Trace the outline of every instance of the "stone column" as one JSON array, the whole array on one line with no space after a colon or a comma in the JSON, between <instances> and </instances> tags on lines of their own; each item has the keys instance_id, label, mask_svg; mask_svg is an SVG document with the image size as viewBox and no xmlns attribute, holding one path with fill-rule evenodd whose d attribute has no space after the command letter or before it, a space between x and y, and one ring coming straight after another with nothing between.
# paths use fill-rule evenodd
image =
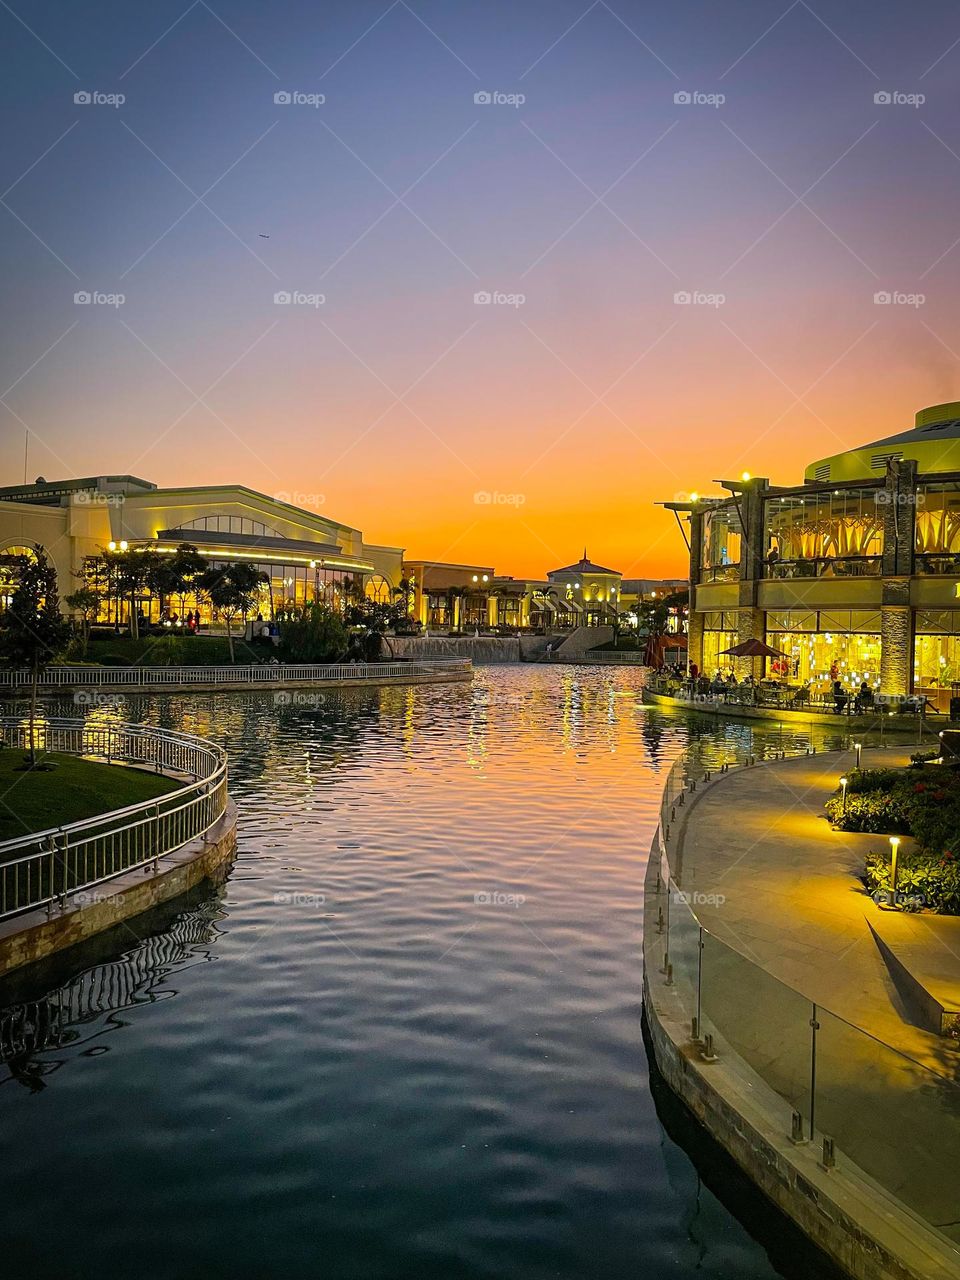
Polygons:
<instances>
[{"instance_id":1,"label":"stone column","mask_svg":"<svg viewBox=\"0 0 960 1280\"><path fill-rule=\"evenodd\" d=\"M689 672L690 664L695 663L702 674L703 672L703 636L704 632L703 619L703 614L695 611L691 605L688 611L688 653L687 660Z\"/></svg>"},{"instance_id":2,"label":"stone column","mask_svg":"<svg viewBox=\"0 0 960 1280\"><path fill-rule=\"evenodd\" d=\"M884 486L876 491L876 499L883 509L883 577L909 576L912 572L915 537L917 463L913 460L893 460L888 463Z\"/></svg>"},{"instance_id":3,"label":"stone column","mask_svg":"<svg viewBox=\"0 0 960 1280\"><path fill-rule=\"evenodd\" d=\"M905 695L911 691L913 658L912 611L908 604L884 602L881 609L881 680L880 693L887 695ZM909 581L902 583L906 589L904 594L909 595ZM886 598L888 584L884 583L884 593Z\"/></svg>"},{"instance_id":4,"label":"stone column","mask_svg":"<svg viewBox=\"0 0 960 1280\"><path fill-rule=\"evenodd\" d=\"M754 588L754 584L741 583L741 605L737 612L737 645L749 639L764 640L765 622L763 611L754 605L755 589L745 593L744 588ZM755 681L759 679L762 668L763 659L746 657L735 659L735 672L740 681L751 675ZM743 595L748 595L746 602Z\"/></svg>"}]
</instances>

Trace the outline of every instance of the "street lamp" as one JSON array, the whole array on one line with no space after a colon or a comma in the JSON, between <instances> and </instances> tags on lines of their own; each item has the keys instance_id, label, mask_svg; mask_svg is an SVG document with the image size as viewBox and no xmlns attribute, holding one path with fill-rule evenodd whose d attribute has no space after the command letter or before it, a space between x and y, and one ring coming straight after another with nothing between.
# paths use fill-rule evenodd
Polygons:
<instances>
[{"instance_id":1,"label":"street lamp","mask_svg":"<svg viewBox=\"0 0 960 1280\"><path fill-rule=\"evenodd\" d=\"M839 780L842 791L841 810L841 814L845 814L846 806L846 794L848 782L848 778L844 775Z\"/></svg>"},{"instance_id":2,"label":"street lamp","mask_svg":"<svg viewBox=\"0 0 960 1280\"><path fill-rule=\"evenodd\" d=\"M891 854L891 907L896 907L897 884L898 874L898 852L900 841L898 836L890 836Z\"/></svg>"}]
</instances>

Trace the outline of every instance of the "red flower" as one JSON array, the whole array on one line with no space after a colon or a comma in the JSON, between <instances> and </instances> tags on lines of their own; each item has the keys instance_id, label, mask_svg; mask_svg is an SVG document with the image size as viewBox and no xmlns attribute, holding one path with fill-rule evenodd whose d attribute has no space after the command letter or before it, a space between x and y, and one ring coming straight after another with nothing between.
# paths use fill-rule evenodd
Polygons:
<instances>
[{"instance_id":1,"label":"red flower","mask_svg":"<svg viewBox=\"0 0 960 1280\"><path fill-rule=\"evenodd\" d=\"M914 785L914 792L918 794L926 792L926 784L919 782Z\"/></svg>"}]
</instances>

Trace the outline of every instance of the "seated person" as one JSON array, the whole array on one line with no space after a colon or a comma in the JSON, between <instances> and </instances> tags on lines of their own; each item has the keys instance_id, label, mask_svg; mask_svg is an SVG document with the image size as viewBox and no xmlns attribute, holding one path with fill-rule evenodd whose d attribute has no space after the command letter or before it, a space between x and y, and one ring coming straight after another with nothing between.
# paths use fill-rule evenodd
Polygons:
<instances>
[{"instance_id":1,"label":"seated person","mask_svg":"<svg viewBox=\"0 0 960 1280\"><path fill-rule=\"evenodd\" d=\"M865 679L861 684L855 698L856 709L859 711L874 705L874 693Z\"/></svg>"},{"instance_id":2,"label":"seated person","mask_svg":"<svg viewBox=\"0 0 960 1280\"><path fill-rule=\"evenodd\" d=\"M833 681L832 693L836 714L841 715L844 713L848 700L848 696L839 679Z\"/></svg>"}]
</instances>

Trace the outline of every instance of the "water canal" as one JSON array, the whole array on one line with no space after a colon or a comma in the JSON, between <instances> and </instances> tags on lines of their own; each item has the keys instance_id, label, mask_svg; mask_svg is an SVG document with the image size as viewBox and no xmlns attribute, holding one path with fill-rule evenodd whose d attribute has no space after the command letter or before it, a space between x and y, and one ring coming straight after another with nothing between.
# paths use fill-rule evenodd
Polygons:
<instances>
[{"instance_id":1,"label":"water canal","mask_svg":"<svg viewBox=\"0 0 960 1280\"><path fill-rule=\"evenodd\" d=\"M779 749L780 729L686 717L641 705L639 671L520 665L478 669L473 685L338 691L277 705L272 694L128 698L116 714L211 736L228 745L241 820L238 855L228 882L0 988L0 1228L8 1276L135 1277L146 1280L307 1276L335 1280L581 1280L640 1276L761 1278L821 1274L782 1221L740 1196L739 1180L651 1079L640 1024L641 886L663 775L691 741L709 762Z\"/></svg>"}]
</instances>

